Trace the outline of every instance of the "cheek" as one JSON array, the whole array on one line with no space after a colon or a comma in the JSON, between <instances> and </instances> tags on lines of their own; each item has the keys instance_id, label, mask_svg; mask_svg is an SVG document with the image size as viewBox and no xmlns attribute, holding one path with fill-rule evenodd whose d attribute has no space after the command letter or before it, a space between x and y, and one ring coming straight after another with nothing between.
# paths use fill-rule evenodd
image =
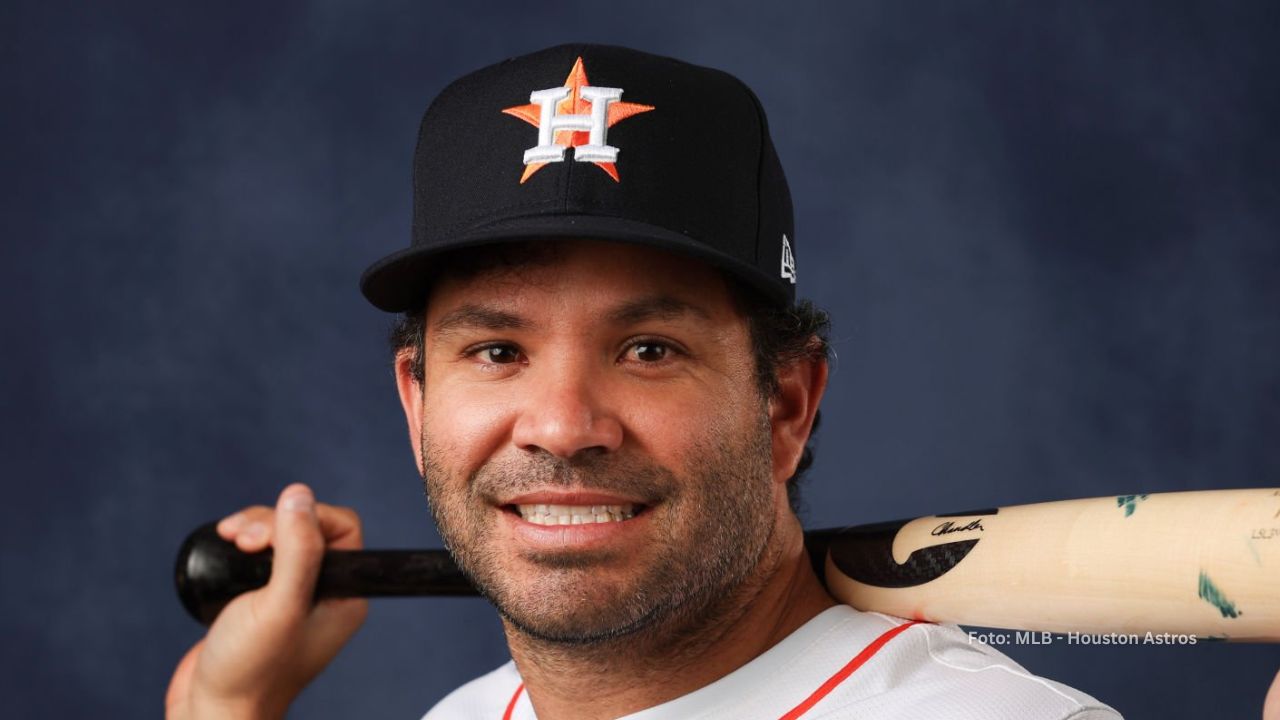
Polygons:
<instances>
[{"instance_id":1,"label":"cheek","mask_svg":"<svg viewBox=\"0 0 1280 720\"><path fill-rule=\"evenodd\" d=\"M433 392L431 383L428 383L423 414L423 430L429 450L436 455L437 460L466 475L477 469L509 439L513 413L510 403L466 392L464 388L447 389L442 382L435 385L443 390Z\"/></svg>"},{"instance_id":2,"label":"cheek","mask_svg":"<svg viewBox=\"0 0 1280 720\"><path fill-rule=\"evenodd\" d=\"M754 394L742 392L740 385L726 383L722 386L702 386L677 390L647 393L642 397L634 395L622 407L619 416L628 431L633 444L669 468L678 468L699 462L698 458L689 458L689 452L716 446L722 438L740 436L748 428L756 428L762 412L760 403L753 401Z\"/></svg>"}]
</instances>

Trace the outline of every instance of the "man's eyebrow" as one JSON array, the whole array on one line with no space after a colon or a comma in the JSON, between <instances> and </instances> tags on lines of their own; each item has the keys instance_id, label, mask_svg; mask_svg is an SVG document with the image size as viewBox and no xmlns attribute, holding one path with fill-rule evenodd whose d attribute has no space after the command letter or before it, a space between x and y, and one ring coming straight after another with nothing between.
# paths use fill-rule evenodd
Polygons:
<instances>
[{"instance_id":1,"label":"man's eyebrow","mask_svg":"<svg viewBox=\"0 0 1280 720\"><path fill-rule=\"evenodd\" d=\"M607 318L611 323L623 325L632 325L654 319L673 320L685 315L694 315L706 320L711 320L711 314L702 306L670 296L663 295L643 298L621 304L607 314Z\"/></svg>"},{"instance_id":2,"label":"man's eyebrow","mask_svg":"<svg viewBox=\"0 0 1280 720\"><path fill-rule=\"evenodd\" d=\"M433 328L438 335L445 335L455 332L468 329L499 330L528 330L534 325L527 319L513 313L473 304L465 304L449 312L435 322Z\"/></svg>"}]
</instances>

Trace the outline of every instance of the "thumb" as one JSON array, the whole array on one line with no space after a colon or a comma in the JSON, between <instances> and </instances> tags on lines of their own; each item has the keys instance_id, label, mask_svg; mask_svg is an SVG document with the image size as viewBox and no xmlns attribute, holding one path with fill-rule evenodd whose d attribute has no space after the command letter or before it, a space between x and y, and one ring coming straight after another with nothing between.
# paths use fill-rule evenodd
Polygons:
<instances>
[{"instance_id":1,"label":"thumb","mask_svg":"<svg viewBox=\"0 0 1280 720\"><path fill-rule=\"evenodd\" d=\"M314 494L305 484L294 483L283 490L277 502L273 543L273 567L266 591L266 601L274 609L288 615L306 615L310 610L325 544L316 514Z\"/></svg>"}]
</instances>

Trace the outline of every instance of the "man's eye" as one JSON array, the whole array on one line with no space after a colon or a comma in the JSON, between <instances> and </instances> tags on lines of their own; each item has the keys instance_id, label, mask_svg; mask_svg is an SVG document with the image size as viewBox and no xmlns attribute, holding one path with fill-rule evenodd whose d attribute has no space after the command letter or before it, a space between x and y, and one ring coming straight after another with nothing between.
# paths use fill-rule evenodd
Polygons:
<instances>
[{"instance_id":1,"label":"man's eye","mask_svg":"<svg viewBox=\"0 0 1280 720\"><path fill-rule=\"evenodd\" d=\"M636 359L645 363L652 363L659 362L665 359L669 352L668 346L657 342L640 342L635 344L631 347L631 351Z\"/></svg>"},{"instance_id":2,"label":"man's eye","mask_svg":"<svg viewBox=\"0 0 1280 720\"><path fill-rule=\"evenodd\" d=\"M508 364L516 362L519 358L519 351L514 347L507 345L499 345L483 348L477 351L477 356L485 361L496 364Z\"/></svg>"}]
</instances>

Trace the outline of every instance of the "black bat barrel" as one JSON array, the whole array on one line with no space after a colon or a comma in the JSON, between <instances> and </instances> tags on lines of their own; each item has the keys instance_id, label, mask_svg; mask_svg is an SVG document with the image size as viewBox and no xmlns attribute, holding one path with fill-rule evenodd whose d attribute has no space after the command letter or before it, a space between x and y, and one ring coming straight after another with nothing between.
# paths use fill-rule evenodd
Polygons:
<instances>
[{"instance_id":1,"label":"black bat barrel","mask_svg":"<svg viewBox=\"0 0 1280 720\"><path fill-rule=\"evenodd\" d=\"M326 551L317 581L316 598L347 597L434 596L475 596L476 591L444 549L425 550ZM216 522L198 527L182 544L175 565L175 580L179 598L190 615L202 624L209 625L229 602L242 593L265 586L270 576L273 552L245 553L216 533Z\"/></svg>"}]
</instances>

